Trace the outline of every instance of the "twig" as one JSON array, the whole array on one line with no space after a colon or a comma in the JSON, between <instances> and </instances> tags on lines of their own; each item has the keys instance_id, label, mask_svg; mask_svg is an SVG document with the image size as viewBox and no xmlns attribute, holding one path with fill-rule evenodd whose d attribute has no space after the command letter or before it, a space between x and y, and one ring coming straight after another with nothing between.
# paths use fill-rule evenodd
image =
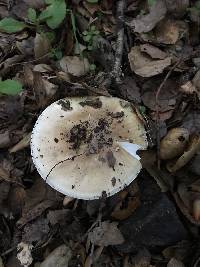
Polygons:
<instances>
[{"instance_id":1,"label":"twig","mask_svg":"<svg viewBox=\"0 0 200 267\"><path fill-rule=\"evenodd\" d=\"M172 67L168 72L164 79L158 88L156 92L155 100L156 106L156 134L157 152L157 161L158 167L160 170L160 121L159 104L159 96L163 87L173 71L180 63L182 61L182 57L179 58L179 59Z\"/></svg>"},{"instance_id":2,"label":"twig","mask_svg":"<svg viewBox=\"0 0 200 267\"><path fill-rule=\"evenodd\" d=\"M117 30L118 28L117 37L116 47L115 60L113 70L111 75L117 83L120 83L121 69L121 62L123 53L124 41L124 12L126 4L125 5L125 0L119 0L117 3L117 12L116 16L117 24Z\"/></svg>"}]
</instances>

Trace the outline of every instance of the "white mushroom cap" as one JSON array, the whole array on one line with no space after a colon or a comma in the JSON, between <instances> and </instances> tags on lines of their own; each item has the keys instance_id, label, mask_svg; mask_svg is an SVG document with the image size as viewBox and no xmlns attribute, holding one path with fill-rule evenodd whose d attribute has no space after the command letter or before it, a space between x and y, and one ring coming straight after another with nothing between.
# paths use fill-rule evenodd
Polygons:
<instances>
[{"instance_id":1,"label":"white mushroom cap","mask_svg":"<svg viewBox=\"0 0 200 267\"><path fill-rule=\"evenodd\" d=\"M139 149L147 149L146 133L143 124L128 102L117 98L107 97L100 97L79 97L62 99L52 104L44 110L38 119L33 130L31 141L31 150L33 161L40 175L51 186L60 192L68 196L81 199L95 199L112 195L121 190L133 181L137 176L142 167L137 155L134 153Z\"/></svg>"}]
</instances>

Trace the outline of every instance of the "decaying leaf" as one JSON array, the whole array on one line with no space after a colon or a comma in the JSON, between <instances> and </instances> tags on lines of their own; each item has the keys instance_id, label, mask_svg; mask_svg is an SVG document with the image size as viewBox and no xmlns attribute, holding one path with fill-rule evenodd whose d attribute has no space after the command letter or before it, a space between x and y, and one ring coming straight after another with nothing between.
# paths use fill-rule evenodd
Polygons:
<instances>
[{"instance_id":1,"label":"decaying leaf","mask_svg":"<svg viewBox=\"0 0 200 267\"><path fill-rule=\"evenodd\" d=\"M168 12L174 16L175 17L176 17L180 18L184 16L187 11L188 6L189 8L189 2L191 1L187 0L167 0L165 1Z\"/></svg>"},{"instance_id":2,"label":"decaying leaf","mask_svg":"<svg viewBox=\"0 0 200 267\"><path fill-rule=\"evenodd\" d=\"M174 158L180 155L184 152L186 146L189 139L189 132L187 129L183 128L174 128L170 130L169 130L166 136L161 140L160 147L160 157L165 160Z\"/></svg>"},{"instance_id":3,"label":"decaying leaf","mask_svg":"<svg viewBox=\"0 0 200 267\"><path fill-rule=\"evenodd\" d=\"M29 134L26 134L22 140L21 140L15 145L11 148L9 150L10 153L14 153L25 148L29 146L31 138L31 133L27 133Z\"/></svg>"},{"instance_id":4,"label":"decaying leaf","mask_svg":"<svg viewBox=\"0 0 200 267\"><path fill-rule=\"evenodd\" d=\"M85 75L89 70L89 63L87 58L82 59L76 56L65 56L67 57L63 57L60 61L60 66L63 71L72 75L78 77Z\"/></svg>"},{"instance_id":5,"label":"decaying leaf","mask_svg":"<svg viewBox=\"0 0 200 267\"><path fill-rule=\"evenodd\" d=\"M53 267L57 266L62 267L68 267L68 264L72 256L72 251L69 247L64 244L63 244L52 251L45 259L40 265L40 267Z\"/></svg>"},{"instance_id":6,"label":"decaying leaf","mask_svg":"<svg viewBox=\"0 0 200 267\"><path fill-rule=\"evenodd\" d=\"M149 55L152 59L163 59L167 57L167 54L160 49L152 45L148 44L142 44L144 45L140 45L140 51L145 53Z\"/></svg>"},{"instance_id":7,"label":"decaying leaf","mask_svg":"<svg viewBox=\"0 0 200 267\"><path fill-rule=\"evenodd\" d=\"M135 210L139 207L140 203L139 197L138 196L136 197L129 197L128 200L127 206L123 208L123 204L122 202L118 203L118 204L115 208L111 215L114 219L120 220L124 220L126 219L133 214Z\"/></svg>"},{"instance_id":8,"label":"decaying leaf","mask_svg":"<svg viewBox=\"0 0 200 267\"><path fill-rule=\"evenodd\" d=\"M197 152L200 148L200 137L196 136L193 136L190 141L187 149L178 159L175 163L168 164L167 167L170 172L175 172L187 164Z\"/></svg>"},{"instance_id":9,"label":"decaying leaf","mask_svg":"<svg viewBox=\"0 0 200 267\"><path fill-rule=\"evenodd\" d=\"M196 90L194 91L196 91L199 98L200 100L200 69L195 75L192 81L193 86L195 86Z\"/></svg>"},{"instance_id":10,"label":"decaying leaf","mask_svg":"<svg viewBox=\"0 0 200 267\"><path fill-rule=\"evenodd\" d=\"M52 72L53 71L50 65L44 64L37 64L39 65L35 65L33 69L33 71L42 72L40 73Z\"/></svg>"},{"instance_id":11,"label":"decaying leaf","mask_svg":"<svg viewBox=\"0 0 200 267\"><path fill-rule=\"evenodd\" d=\"M20 262L22 266L27 267L31 265L33 261L32 254L31 256L31 251L33 247L32 245L21 242L21 243L18 244L17 249L17 250L21 252L18 252L17 257Z\"/></svg>"},{"instance_id":12,"label":"decaying leaf","mask_svg":"<svg viewBox=\"0 0 200 267\"><path fill-rule=\"evenodd\" d=\"M47 55L49 53L51 49L51 45L49 40L45 34L41 34L37 33L34 41L34 50L35 58L37 59Z\"/></svg>"},{"instance_id":13,"label":"decaying leaf","mask_svg":"<svg viewBox=\"0 0 200 267\"><path fill-rule=\"evenodd\" d=\"M186 94L193 94L196 90L195 86L193 85L191 81L186 82L185 84L181 85L180 90L182 92Z\"/></svg>"},{"instance_id":14,"label":"decaying leaf","mask_svg":"<svg viewBox=\"0 0 200 267\"><path fill-rule=\"evenodd\" d=\"M44 236L47 235L50 229L49 225L48 227L49 220L42 217L40 217L33 222L34 223L29 223L24 227L22 237L23 242L26 243L31 244L32 242L36 242L41 241Z\"/></svg>"},{"instance_id":15,"label":"decaying leaf","mask_svg":"<svg viewBox=\"0 0 200 267\"><path fill-rule=\"evenodd\" d=\"M37 72L34 72L34 77L33 82L34 86L33 87L35 95L36 100L38 105L38 107L45 107L56 92L59 86L55 85L42 77L41 73Z\"/></svg>"},{"instance_id":16,"label":"decaying leaf","mask_svg":"<svg viewBox=\"0 0 200 267\"><path fill-rule=\"evenodd\" d=\"M167 267L185 267L185 265L180 261L175 258L173 258L168 262Z\"/></svg>"},{"instance_id":17,"label":"decaying leaf","mask_svg":"<svg viewBox=\"0 0 200 267\"><path fill-rule=\"evenodd\" d=\"M131 27L135 32L140 33L145 33L149 32L155 27L157 23L165 17L167 10L165 3L165 1L161 0L157 0L150 8L149 13L145 15L139 15L135 20L134 18L131 22L127 22L127 25Z\"/></svg>"},{"instance_id":18,"label":"decaying leaf","mask_svg":"<svg viewBox=\"0 0 200 267\"><path fill-rule=\"evenodd\" d=\"M137 74L143 77L151 77L158 74L162 73L164 69L170 65L171 65L171 57L167 57L164 59L158 60L154 60L149 57L150 56L145 55L145 53L141 52L140 47L136 46L132 48L128 55L129 60L131 69L133 71Z\"/></svg>"},{"instance_id":19,"label":"decaying leaf","mask_svg":"<svg viewBox=\"0 0 200 267\"><path fill-rule=\"evenodd\" d=\"M178 41L179 37L179 33L180 31L178 23L176 21L169 19L165 19L167 20L161 20L163 21L159 22L155 29L155 38L157 43L170 44L174 44Z\"/></svg>"},{"instance_id":20,"label":"decaying leaf","mask_svg":"<svg viewBox=\"0 0 200 267\"><path fill-rule=\"evenodd\" d=\"M123 243L124 241L124 239L120 231L117 227L117 224L119 223L114 222L110 223L109 221L105 221L101 223L100 226L95 227L88 235L88 239L92 244L96 245L101 246L118 245Z\"/></svg>"}]
</instances>

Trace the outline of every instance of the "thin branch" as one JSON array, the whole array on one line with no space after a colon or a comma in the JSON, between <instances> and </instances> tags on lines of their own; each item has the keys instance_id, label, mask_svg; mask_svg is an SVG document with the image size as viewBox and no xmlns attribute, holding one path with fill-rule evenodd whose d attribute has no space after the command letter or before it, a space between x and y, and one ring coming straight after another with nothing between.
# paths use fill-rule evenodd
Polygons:
<instances>
[{"instance_id":1,"label":"thin branch","mask_svg":"<svg viewBox=\"0 0 200 267\"><path fill-rule=\"evenodd\" d=\"M118 84L120 82L121 70L121 64L123 52L124 42L124 12L126 4L125 5L125 0L119 0L117 3L117 12L116 16L117 24L117 30L118 28L117 37L116 47L115 60L114 65L112 73L112 76Z\"/></svg>"}]
</instances>

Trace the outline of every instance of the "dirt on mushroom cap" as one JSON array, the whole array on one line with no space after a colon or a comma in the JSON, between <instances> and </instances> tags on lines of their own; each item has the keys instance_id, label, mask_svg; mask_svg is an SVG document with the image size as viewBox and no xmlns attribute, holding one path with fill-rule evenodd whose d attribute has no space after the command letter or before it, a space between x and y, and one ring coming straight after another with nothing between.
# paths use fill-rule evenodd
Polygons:
<instances>
[{"instance_id":1,"label":"dirt on mushroom cap","mask_svg":"<svg viewBox=\"0 0 200 267\"><path fill-rule=\"evenodd\" d=\"M141 168L140 162L119 146L118 141L132 142L139 145L144 149L147 147L146 134L143 124L134 112L128 103L117 98L101 97L86 97L82 98L69 98L62 100L62 106L60 100L48 107L40 116L34 128L31 143L33 160L40 174L44 179L48 176L47 182L53 187L64 194L74 197L86 199L92 199L102 197L102 192L106 192L108 196L113 194L124 188L128 184L136 177ZM63 102L67 101L67 105L70 109L63 109ZM115 177L115 183L111 182L113 177ZM39 155L43 155L42 159Z\"/></svg>"}]
</instances>

